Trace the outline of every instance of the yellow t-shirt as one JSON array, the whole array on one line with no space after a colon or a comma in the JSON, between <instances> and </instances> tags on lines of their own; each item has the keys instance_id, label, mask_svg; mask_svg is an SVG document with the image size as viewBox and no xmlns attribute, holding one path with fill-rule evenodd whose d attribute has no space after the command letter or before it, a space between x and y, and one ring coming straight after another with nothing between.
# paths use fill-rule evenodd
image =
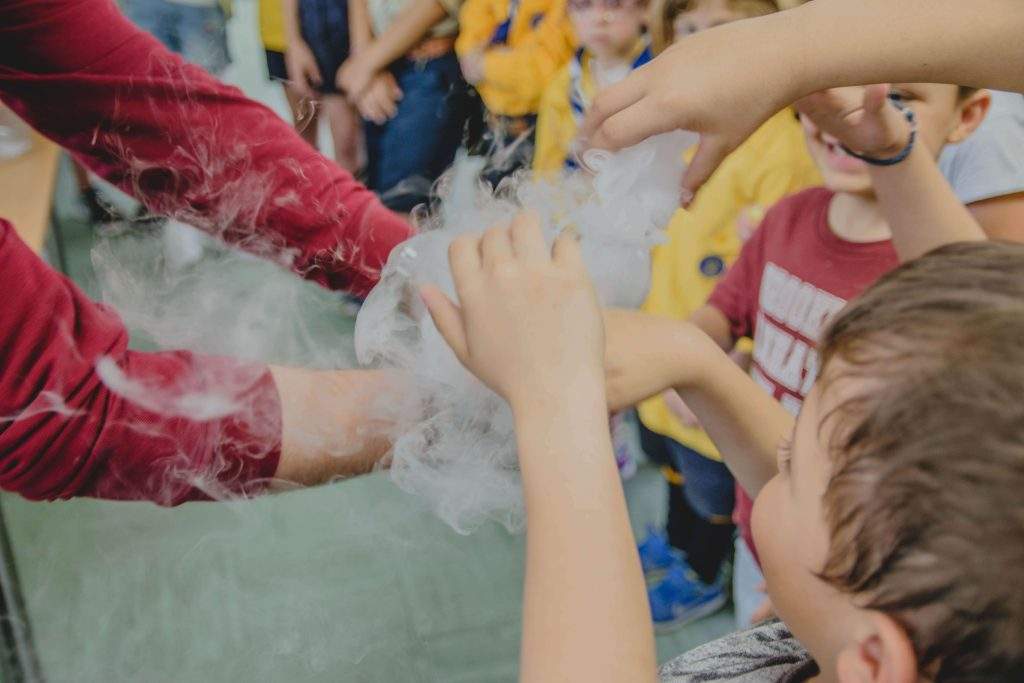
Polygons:
<instances>
[{"instance_id":1,"label":"yellow t-shirt","mask_svg":"<svg viewBox=\"0 0 1024 683\"><path fill-rule=\"evenodd\" d=\"M773 116L742 145L730 155L698 193L688 211L677 211L668 228L668 242L655 248L652 255L652 283L643 311L676 319L686 319L705 304L719 278L738 255L742 245L737 232L737 220L743 211L756 207L766 209L785 196L822 183L820 176L807 151L801 128L792 111L787 109ZM722 459L710 439L701 429L685 427L671 412L662 398L654 397L638 407L640 419L646 427L716 460Z\"/></svg>"},{"instance_id":2,"label":"yellow t-shirt","mask_svg":"<svg viewBox=\"0 0 1024 683\"><path fill-rule=\"evenodd\" d=\"M505 43L500 46L489 47L494 31L509 18L510 0L466 0L459 13L460 32L455 45L456 52L462 56L481 49L485 50L483 61L483 80L476 86L487 108L496 115L519 116L536 113L544 89L557 70L565 64L573 54L575 39L566 10L566 0L520 0Z\"/></svg>"},{"instance_id":3,"label":"yellow t-shirt","mask_svg":"<svg viewBox=\"0 0 1024 683\"><path fill-rule=\"evenodd\" d=\"M280 52L284 52L287 44L284 27L282 0L259 0L258 10L260 34L261 40L265 50Z\"/></svg>"},{"instance_id":4,"label":"yellow t-shirt","mask_svg":"<svg viewBox=\"0 0 1024 683\"><path fill-rule=\"evenodd\" d=\"M532 169L543 176L556 175L565 168L566 159L578 134L578 124L572 108L573 66L578 66L578 81L579 93L584 101L580 103L585 110L597 93L598 87L592 73L590 53L583 50L579 60L573 57L558 71L543 92L538 111L534 157ZM635 64L640 60L645 61L649 60L648 44L645 38L640 37L625 60L629 64Z\"/></svg>"}]
</instances>

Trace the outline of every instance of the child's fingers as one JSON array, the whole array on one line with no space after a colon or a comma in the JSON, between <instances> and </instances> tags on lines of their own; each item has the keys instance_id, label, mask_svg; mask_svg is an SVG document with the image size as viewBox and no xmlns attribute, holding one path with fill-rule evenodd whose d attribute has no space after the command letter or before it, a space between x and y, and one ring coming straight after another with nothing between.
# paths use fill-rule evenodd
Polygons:
<instances>
[{"instance_id":1,"label":"child's fingers","mask_svg":"<svg viewBox=\"0 0 1024 683\"><path fill-rule=\"evenodd\" d=\"M449 261L456 290L460 301L463 305L467 305L478 286L481 270L480 243L482 237L478 234L464 234L453 241L449 247Z\"/></svg>"},{"instance_id":2,"label":"child's fingers","mask_svg":"<svg viewBox=\"0 0 1024 683\"><path fill-rule=\"evenodd\" d=\"M437 286L428 284L420 287L420 295L439 332L453 351L458 359L465 365L468 360L468 348L461 311Z\"/></svg>"},{"instance_id":3,"label":"child's fingers","mask_svg":"<svg viewBox=\"0 0 1024 683\"><path fill-rule=\"evenodd\" d=\"M700 142L695 154L685 171L681 182L680 203L686 209L691 203L696 193L710 177L729 153L731 149L723 139L714 135L701 135Z\"/></svg>"},{"instance_id":4,"label":"child's fingers","mask_svg":"<svg viewBox=\"0 0 1024 683\"><path fill-rule=\"evenodd\" d=\"M537 213L530 211L525 211L516 215L511 224L510 231L513 251L517 257L527 260L534 261L548 260L551 256L545 244Z\"/></svg>"},{"instance_id":5,"label":"child's fingers","mask_svg":"<svg viewBox=\"0 0 1024 683\"><path fill-rule=\"evenodd\" d=\"M573 269L585 271L585 266L583 260L579 241L574 230L563 230L556 239L552 248L552 260L556 263Z\"/></svg>"},{"instance_id":6,"label":"child's fingers","mask_svg":"<svg viewBox=\"0 0 1024 683\"><path fill-rule=\"evenodd\" d=\"M491 268L500 264L510 262L513 258L513 251L508 227L501 225L492 227L486 231L480 243L482 265L486 268Z\"/></svg>"},{"instance_id":7,"label":"child's fingers","mask_svg":"<svg viewBox=\"0 0 1024 683\"><path fill-rule=\"evenodd\" d=\"M645 94L643 82L634 76L602 90L597 96L589 109L580 131L580 137L588 141L596 147L603 149L609 148L612 141L599 134L608 119L639 102Z\"/></svg>"}]
</instances>

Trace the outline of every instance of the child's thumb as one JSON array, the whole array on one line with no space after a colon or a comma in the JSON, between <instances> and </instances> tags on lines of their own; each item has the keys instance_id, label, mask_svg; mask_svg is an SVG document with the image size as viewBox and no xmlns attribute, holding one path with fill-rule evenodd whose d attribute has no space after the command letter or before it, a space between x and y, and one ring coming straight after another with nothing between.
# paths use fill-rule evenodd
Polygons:
<instances>
[{"instance_id":1,"label":"child's thumb","mask_svg":"<svg viewBox=\"0 0 1024 683\"><path fill-rule=\"evenodd\" d=\"M437 328L441 335L463 365L467 365L468 357L468 351L461 311L436 285L428 284L420 287L420 295Z\"/></svg>"}]
</instances>

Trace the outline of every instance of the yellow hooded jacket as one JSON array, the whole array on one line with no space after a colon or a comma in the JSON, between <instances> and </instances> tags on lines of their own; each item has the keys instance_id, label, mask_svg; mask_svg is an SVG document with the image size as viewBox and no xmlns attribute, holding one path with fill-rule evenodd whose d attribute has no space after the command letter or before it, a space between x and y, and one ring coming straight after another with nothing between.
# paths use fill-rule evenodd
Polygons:
<instances>
[{"instance_id":1,"label":"yellow hooded jacket","mask_svg":"<svg viewBox=\"0 0 1024 683\"><path fill-rule=\"evenodd\" d=\"M459 13L460 32L454 48L460 57L483 49L483 80L476 86L486 106L493 114L514 117L529 115L537 112L542 93L554 74L572 55L575 41L564 0L467 0Z\"/></svg>"}]
</instances>

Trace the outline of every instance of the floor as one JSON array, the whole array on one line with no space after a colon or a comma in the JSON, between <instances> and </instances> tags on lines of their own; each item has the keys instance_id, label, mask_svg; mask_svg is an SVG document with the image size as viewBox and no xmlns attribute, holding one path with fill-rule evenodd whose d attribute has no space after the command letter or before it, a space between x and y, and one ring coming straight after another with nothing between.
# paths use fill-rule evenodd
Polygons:
<instances>
[{"instance_id":1,"label":"floor","mask_svg":"<svg viewBox=\"0 0 1024 683\"><path fill-rule=\"evenodd\" d=\"M408 683L505 682L515 680L520 620L523 539L489 525L469 536L457 535L379 474L343 483L241 503L190 504L170 511L149 505L84 501L40 504L5 495L2 500L43 671L48 681L217 681L306 681ZM230 33L235 54L254 56L245 64L235 64L229 78L281 112L284 98L263 80L252 0L240 0ZM99 294L90 259L94 237L76 210L69 171L62 171L57 205L67 238L71 276L95 296ZM654 468L644 467L625 487L637 530L663 516L664 485ZM657 639L662 660L730 630L732 614L724 612ZM350 345L352 321L339 314L325 334ZM260 278L260 263L237 277Z\"/></svg>"}]
</instances>

